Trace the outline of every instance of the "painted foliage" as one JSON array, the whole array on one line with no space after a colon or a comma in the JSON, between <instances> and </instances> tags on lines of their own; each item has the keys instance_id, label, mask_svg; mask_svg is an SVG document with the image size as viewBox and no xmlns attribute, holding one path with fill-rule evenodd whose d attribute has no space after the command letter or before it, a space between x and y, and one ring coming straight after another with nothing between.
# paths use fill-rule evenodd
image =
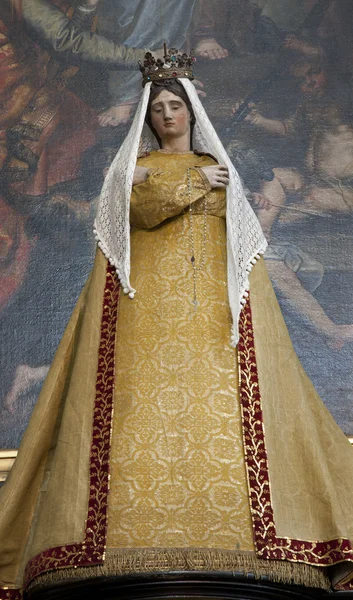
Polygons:
<instances>
[{"instance_id":1,"label":"painted foliage","mask_svg":"<svg viewBox=\"0 0 353 600\"><path fill-rule=\"evenodd\" d=\"M352 372L353 334L353 245L352 222L353 196L353 19L349 0L103 0L22 0L22 4L5 0L0 7L0 318L1 341L0 408L0 448L17 447L66 324L91 267L95 247L91 231L97 201L104 174L127 131L140 91L140 74L121 62L114 66L94 36L133 48L160 49L164 43L186 49L195 48L198 84L206 108L238 170L270 244L265 258L297 353L328 408L346 434L353 434ZM81 52L66 40L87 31ZM62 24L58 41L58 18ZM99 45L100 57L94 55Z\"/></svg>"}]
</instances>

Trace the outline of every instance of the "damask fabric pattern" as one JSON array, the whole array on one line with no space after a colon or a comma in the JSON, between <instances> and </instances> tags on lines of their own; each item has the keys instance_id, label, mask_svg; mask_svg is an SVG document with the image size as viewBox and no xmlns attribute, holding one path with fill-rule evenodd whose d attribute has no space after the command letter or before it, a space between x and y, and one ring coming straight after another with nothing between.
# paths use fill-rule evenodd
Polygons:
<instances>
[{"instance_id":1,"label":"damask fabric pattern","mask_svg":"<svg viewBox=\"0 0 353 600\"><path fill-rule=\"evenodd\" d=\"M197 547L249 551L254 549L244 462L237 377L236 354L229 344L229 334L231 319L227 297L225 234L225 193L220 191L209 194L210 210L206 222L205 267L197 276L196 293L198 305L195 311L190 241L190 217L188 213L153 230L134 229L131 238L132 285L139 291L133 301L125 296L121 298L118 326L116 355L117 361L116 390L111 455L111 487L108 502L108 548L179 547ZM159 172L157 187L164 190L165 197L187 205L187 193L174 195L177 172L181 180L188 166L214 163L211 158L187 154L182 156L156 156L154 166L163 159L165 174ZM199 200L195 205L194 223L196 265L200 263L203 244L203 202ZM143 190L144 203L132 197L133 215L148 208L148 193L153 194L153 182ZM151 165L153 156L139 161L140 165ZM165 218L165 207L160 203L161 220ZM194 189L195 199L200 195L199 189Z\"/></svg>"}]
</instances>

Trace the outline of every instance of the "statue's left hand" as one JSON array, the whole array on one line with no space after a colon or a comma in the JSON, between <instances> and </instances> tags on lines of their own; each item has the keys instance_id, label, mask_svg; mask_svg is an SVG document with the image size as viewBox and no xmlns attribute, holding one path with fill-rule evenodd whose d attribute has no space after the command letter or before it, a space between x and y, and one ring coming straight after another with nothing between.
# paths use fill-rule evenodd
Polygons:
<instances>
[{"instance_id":1,"label":"statue's left hand","mask_svg":"<svg viewBox=\"0 0 353 600\"><path fill-rule=\"evenodd\" d=\"M229 171L227 165L221 165L217 164L217 165L206 166L201 168L208 180L210 184L212 189L217 188L226 188L229 184Z\"/></svg>"}]
</instances>

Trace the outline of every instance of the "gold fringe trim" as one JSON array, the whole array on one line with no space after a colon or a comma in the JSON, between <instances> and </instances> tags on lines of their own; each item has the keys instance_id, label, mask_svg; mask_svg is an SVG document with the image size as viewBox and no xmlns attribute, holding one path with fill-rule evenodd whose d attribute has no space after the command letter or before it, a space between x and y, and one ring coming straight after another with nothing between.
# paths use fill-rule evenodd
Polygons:
<instances>
[{"instance_id":1,"label":"gold fringe trim","mask_svg":"<svg viewBox=\"0 0 353 600\"><path fill-rule=\"evenodd\" d=\"M174 571L183 572L220 572L246 576L251 575L257 579L265 578L276 583L304 586L310 588L330 589L330 582L324 568L300 563L259 559L251 552L232 551L209 549L139 548L135 549L107 549L104 565L73 568L64 568L39 575L27 588L32 591L65 581L75 581L101 577L137 574L147 574Z\"/></svg>"}]
</instances>

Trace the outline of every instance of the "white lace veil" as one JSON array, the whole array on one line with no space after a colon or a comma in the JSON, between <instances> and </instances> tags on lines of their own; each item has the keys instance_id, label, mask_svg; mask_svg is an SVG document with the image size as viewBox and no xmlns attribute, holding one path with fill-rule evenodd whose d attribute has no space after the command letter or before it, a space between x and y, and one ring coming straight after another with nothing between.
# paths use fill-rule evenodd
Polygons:
<instances>
[{"instance_id":1,"label":"white lace veil","mask_svg":"<svg viewBox=\"0 0 353 600\"><path fill-rule=\"evenodd\" d=\"M193 143L195 149L212 154L220 164L225 164L229 167L230 180L227 190L227 208L226 212L227 234L227 256L228 294L233 323L231 337L231 345L235 347L239 340L238 327L240 311L248 296L249 282L248 275L259 256L264 253L267 244L259 223L245 196L239 176L228 156L204 109L192 83L186 78L180 80L190 100L196 118ZM130 130L112 163L104 183L100 197L94 232L100 248L106 257L115 268L124 292L133 298L136 290L130 286L130 231L129 214L133 175L138 154L144 151L159 147L145 120L150 93L151 83L148 83L145 87Z\"/></svg>"}]
</instances>

